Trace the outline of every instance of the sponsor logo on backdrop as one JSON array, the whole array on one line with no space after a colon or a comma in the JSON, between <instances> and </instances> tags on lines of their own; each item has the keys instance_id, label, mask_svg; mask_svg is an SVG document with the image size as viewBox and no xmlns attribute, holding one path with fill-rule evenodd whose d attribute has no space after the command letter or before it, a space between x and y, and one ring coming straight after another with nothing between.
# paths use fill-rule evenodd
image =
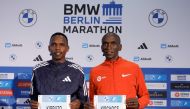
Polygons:
<instances>
[{"instance_id":1,"label":"sponsor logo on backdrop","mask_svg":"<svg viewBox=\"0 0 190 109\"><path fill-rule=\"evenodd\" d=\"M32 76L32 73L19 73L17 74L18 76L17 75L18 79L24 79L31 80Z\"/></svg>"},{"instance_id":2,"label":"sponsor logo on backdrop","mask_svg":"<svg viewBox=\"0 0 190 109\"><path fill-rule=\"evenodd\" d=\"M137 62L140 61L151 61L153 59L150 57L144 57L134 56L133 61Z\"/></svg>"},{"instance_id":3,"label":"sponsor logo on backdrop","mask_svg":"<svg viewBox=\"0 0 190 109\"><path fill-rule=\"evenodd\" d=\"M164 26L167 22L168 18L167 14L164 10L160 9L156 9L152 11L151 11L149 15L149 21L152 26L156 27L160 27Z\"/></svg>"},{"instance_id":4,"label":"sponsor logo on backdrop","mask_svg":"<svg viewBox=\"0 0 190 109\"><path fill-rule=\"evenodd\" d=\"M93 62L94 58L93 55L88 55L87 54L86 59L88 62Z\"/></svg>"},{"instance_id":5,"label":"sponsor logo on backdrop","mask_svg":"<svg viewBox=\"0 0 190 109\"><path fill-rule=\"evenodd\" d=\"M30 98L17 98L16 101L17 104L24 105L30 105Z\"/></svg>"},{"instance_id":6,"label":"sponsor logo on backdrop","mask_svg":"<svg viewBox=\"0 0 190 109\"><path fill-rule=\"evenodd\" d=\"M143 43L137 48L140 49L148 49L147 45L144 43Z\"/></svg>"},{"instance_id":7,"label":"sponsor logo on backdrop","mask_svg":"<svg viewBox=\"0 0 190 109\"><path fill-rule=\"evenodd\" d=\"M29 81L18 81L17 83L17 87L20 88L30 88L31 84L31 82Z\"/></svg>"},{"instance_id":8,"label":"sponsor logo on backdrop","mask_svg":"<svg viewBox=\"0 0 190 109\"><path fill-rule=\"evenodd\" d=\"M111 1L110 3L99 4L93 3L95 4L64 4L64 10L63 25L64 23L63 29L63 33L104 33L111 32L118 33L122 33L122 20L123 4L116 3L115 1Z\"/></svg>"},{"instance_id":9,"label":"sponsor logo on backdrop","mask_svg":"<svg viewBox=\"0 0 190 109\"><path fill-rule=\"evenodd\" d=\"M16 94L17 92L17 97L29 97L30 93L30 88L17 88L15 91Z\"/></svg>"},{"instance_id":10,"label":"sponsor logo on backdrop","mask_svg":"<svg viewBox=\"0 0 190 109\"><path fill-rule=\"evenodd\" d=\"M145 81L167 81L167 75L165 74L145 74Z\"/></svg>"},{"instance_id":11,"label":"sponsor logo on backdrop","mask_svg":"<svg viewBox=\"0 0 190 109\"><path fill-rule=\"evenodd\" d=\"M147 89L167 89L167 83L146 83Z\"/></svg>"},{"instance_id":12,"label":"sponsor logo on backdrop","mask_svg":"<svg viewBox=\"0 0 190 109\"><path fill-rule=\"evenodd\" d=\"M35 46L37 49L41 49L43 47L43 43L41 41L37 41L35 44Z\"/></svg>"},{"instance_id":13,"label":"sponsor logo on backdrop","mask_svg":"<svg viewBox=\"0 0 190 109\"><path fill-rule=\"evenodd\" d=\"M149 91L150 98L167 98L167 91Z\"/></svg>"},{"instance_id":14,"label":"sponsor logo on backdrop","mask_svg":"<svg viewBox=\"0 0 190 109\"><path fill-rule=\"evenodd\" d=\"M172 91L171 94L171 98L190 98L190 92L182 92L176 91Z\"/></svg>"},{"instance_id":15,"label":"sponsor logo on backdrop","mask_svg":"<svg viewBox=\"0 0 190 109\"><path fill-rule=\"evenodd\" d=\"M0 106L0 109L13 109L13 107L11 106Z\"/></svg>"},{"instance_id":16,"label":"sponsor logo on backdrop","mask_svg":"<svg viewBox=\"0 0 190 109\"><path fill-rule=\"evenodd\" d=\"M0 96L13 96L13 90L9 89L0 89Z\"/></svg>"},{"instance_id":17,"label":"sponsor logo on backdrop","mask_svg":"<svg viewBox=\"0 0 190 109\"><path fill-rule=\"evenodd\" d=\"M21 90L20 92L20 96L29 96L30 92L30 90Z\"/></svg>"},{"instance_id":18,"label":"sponsor logo on backdrop","mask_svg":"<svg viewBox=\"0 0 190 109\"><path fill-rule=\"evenodd\" d=\"M23 44L13 43L7 43L9 42L5 43L5 48L18 47L23 47Z\"/></svg>"},{"instance_id":19,"label":"sponsor logo on backdrop","mask_svg":"<svg viewBox=\"0 0 190 109\"><path fill-rule=\"evenodd\" d=\"M15 62L17 59L17 55L15 54L11 54L9 55L9 59L11 62Z\"/></svg>"},{"instance_id":20,"label":"sponsor logo on backdrop","mask_svg":"<svg viewBox=\"0 0 190 109\"><path fill-rule=\"evenodd\" d=\"M171 107L190 107L190 100L171 100Z\"/></svg>"},{"instance_id":21,"label":"sponsor logo on backdrop","mask_svg":"<svg viewBox=\"0 0 190 109\"><path fill-rule=\"evenodd\" d=\"M94 44L82 43L82 48L88 48L93 47L91 48L98 47L99 49L100 45L98 44Z\"/></svg>"},{"instance_id":22,"label":"sponsor logo on backdrop","mask_svg":"<svg viewBox=\"0 0 190 109\"><path fill-rule=\"evenodd\" d=\"M14 79L14 73L8 73L0 72L0 80L5 79Z\"/></svg>"},{"instance_id":23,"label":"sponsor logo on backdrop","mask_svg":"<svg viewBox=\"0 0 190 109\"><path fill-rule=\"evenodd\" d=\"M171 63L173 61L173 57L170 55L166 55L165 57L165 61L169 63Z\"/></svg>"},{"instance_id":24,"label":"sponsor logo on backdrop","mask_svg":"<svg viewBox=\"0 0 190 109\"><path fill-rule=\"evenodd\" d=\"M43 61L42 57L40 56L42 55L38 55L35 59L32 60L35 61Z\"/></svg>"},{"instance_id":25,"label":"sponsor logo on backdrop","mask_svg":"<svg viewBox=\"0 0 190 109\"><path fill-rule=\"evenodd\" d=\"M9 105L11 105L15 103L15 98L13 97L8 96L10 97L5 96L7 97L0 97L0 104L1 106L0 107L4 104L6 104L6 106ZM7 109L5 107L4 109ZM3 108L0 108L1 109L3 109Z\"/></svg>"},{"instance_id":26,"label":"sponsor logo on backdrop","mask_svg":"<svg viewBox=\"0 0 190 109\"><path fill-rule=\"evenodd\" d=\"M149 104L148 105L148 106L152 106L165 107L167 106L167 101L165 100L150 100Z\"/></svg>"},{"instance_id":27,"label":"sponsor logo on backdrop","mask_svg":"<svg viewBox=\"0 0 190 109\"><path fill-rule=\"evenodd\" d=\"M190 83L183 83L179 82L181 83L171 83L171 89L175 89L186 90L190 90Z\"/></svg>"},{"instance_id":28,"label":"sponsor logo on backdrop","mask_svg":"<svg viewBox=\"0 0 190 109\"><path fill-rule=\"evenodd\" d=\"M66 60L70 60L71 61L75 59L72 57L66 57Z\"/></svg>"},{"instance_id":29,"label":"sponsor logo on backdrop","mask_svg":"<svg viewBox=\"0 0 190 109\"><path fill-rule=\"evenodd\" d=\"M163 49L170 48L179 48L179 45L175 44L167 44L163 43L161 45L160 43L160 47Z\"/></svg>"},{"instance_id":30,"label":"sponsor logo on backdrop","mask_svg":"<svg viewBox=\"0 0 190 109\"><path fill-rule=\"evenodd\" d=\"M37 15L35 11L31 9L26 9L22 10L19 16L19 21L22 26L27 27L33 26L36 22L37 20Z\"/></svg>"},{"instance_id":31,"label":"sponsor logo on backdrop","mask_svg":"<svg viewBox=\"0 0 190 109\"><path fill-rule=\"evenodd\" d=\"M13 86L13 81L9 80L10 81L5 80L4 81L0 81L0 88L7 89L11 89Z\"/></svg>"},{"instance_id":32,"label":"sponsor logo on backdrop","mask_svg":"<svg viewBox=\"0 0 190 109\"><path fill-rule=\"evenodd\" d=\"M171 74L171 81L190 81L190 74Z\"/></svg>"},{"instance_id":33,"label":"sponsor logo on backdrop","mask_svg":"<svg viewBox=\"0 0 190 109\"><path fill-rule=\"evenodd\" d=\"M17 106L16 109L31 109L31 107L29 106Z\"/></svg>"},{"instance_id":34,"label":"sponsor logo on backdrop","mask_svg":"<svg viewBox=\"0 0 190 109\"><path fill-rule=\"evenodd\" d=\"M16 109L31 109L31 107L29 106L17 106Z\"/></svg>"}]
</instances>

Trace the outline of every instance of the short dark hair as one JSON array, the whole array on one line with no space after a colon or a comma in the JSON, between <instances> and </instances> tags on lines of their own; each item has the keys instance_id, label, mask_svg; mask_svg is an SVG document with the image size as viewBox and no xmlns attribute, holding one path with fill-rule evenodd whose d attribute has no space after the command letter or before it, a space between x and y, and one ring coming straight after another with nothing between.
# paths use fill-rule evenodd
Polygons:
<instances>
[{"instance_id":1,"label":"short dark hair","mask_svg":"<svg viewBox=\"0 0 190 109\"><path fill-rule=\"evenodd\" d=\"M121 40L118 34L111 32L109 32L107 33L103 36L102 41L103 43L104 38L108 36L113 36L117 38L120 45L121 41Z\"/></svg>"},{"instance_id":2,"label":"short dark hair","mask_svg":"<svg viewBox=\"0 0 190 109\"><path fill-rule=\"evenodd\" d=\"M51 36L49 44L50 44L52 40L56 35L60 35L64 37L66 39L67 45L68 43L68 39L66 35L60 32L55 32L57 33L52 34L52 36Z\"/></svg>"}]
</instances>

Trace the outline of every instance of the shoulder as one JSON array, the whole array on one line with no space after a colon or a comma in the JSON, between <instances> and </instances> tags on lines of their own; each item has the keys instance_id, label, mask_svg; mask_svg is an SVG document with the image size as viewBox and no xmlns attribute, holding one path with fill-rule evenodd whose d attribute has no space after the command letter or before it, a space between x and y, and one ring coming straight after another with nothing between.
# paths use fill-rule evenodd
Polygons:
<instances>
[{"instance_id":1,"label":"shoulder","mask_svg":"<svg viewBox=\"0 0 190 109\"><path fill-rule=\"evenodd\" d=\"M75 69L73 70L78 70L82 73L84 74L83 69L80 65L75 63L71 62L68 61L68 67Z\"/></svg>"},{"instance_id":2,"label":"shoulder","mask_svg":"<svg viewBox=\"0 0 190 109\"><path fill-rule=\"evenodd\" d=\"M38 64L33 67L33 70L38 70L36 69L42 68L48 65L49 65L49 61L45 61L43 62L42 62Z\"/></svg>"},{"instance_id":3,"label":"shoulder","mask_svg":"<svg viewBox=\"0 0 190 109\"><path fill-rule=\"evenodd\" d=\"M105 65L104 61L103 63L97 65L91 68L91 70L102 69L102 67L106 66Z\"/></svg>"},{"instance_id":4,"label":"shoulder","mask_svg":"<svg viewBox=\"0 0 190 109\"><path fill-rule=\"evenodd\" d=\"M96 74L101 72L101 71L106 69L107 68L105 63L104 62L95 66L90 69L90 75L96 75Z\"/></svg>"}]
</instances>

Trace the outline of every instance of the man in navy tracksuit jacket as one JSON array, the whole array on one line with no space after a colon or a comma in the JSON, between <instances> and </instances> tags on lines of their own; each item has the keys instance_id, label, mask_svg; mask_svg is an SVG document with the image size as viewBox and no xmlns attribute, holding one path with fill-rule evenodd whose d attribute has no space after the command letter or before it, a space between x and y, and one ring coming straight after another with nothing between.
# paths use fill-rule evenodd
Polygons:
<instances>
[{"instance_id":1,"label":"man in navy tracksuit jacket","mask_svg":"<svg viewBox=\"0 0 190 109\"><path fill-rule=\"evenodd\" d=\"M67 38L64 34L60 33L56 33L54 34L53 34L50 40L49 50L52 57L52 60L46 61L39 64L34 67L33 70L32 82L30 98L31 98L31 104L32 108L38 108L39 103L38 105L37 99L38 101L38 95L71 95L71 109L81 109L83 108L83 104L87 101L87 90L85 82L83 69L78 65L73 63L66 60L65 59L65 55L69 48L68 47L68 42Z\"/></svg>"}]
</instances>

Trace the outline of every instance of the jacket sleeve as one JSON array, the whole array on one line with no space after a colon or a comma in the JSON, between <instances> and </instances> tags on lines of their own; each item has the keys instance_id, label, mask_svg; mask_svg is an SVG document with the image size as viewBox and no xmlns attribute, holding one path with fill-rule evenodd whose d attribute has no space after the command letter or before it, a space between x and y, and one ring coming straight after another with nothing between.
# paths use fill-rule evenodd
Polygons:
<instances>
[{"instance_id":1,"label":"jacket sleeve","mask_svg":"<svg viewBox=\"0 0 190 109\"><path fill-rule=\"evenodd\" d=\"M77 94L79 101L80 99L81 105L80 109L81 108L82 109L83 108L83 104L88 101L87 100L88 95L86 82L84 76L84 72L82 72L82 74L80 78L79 83L78 96Z\"/></svg>"},{"instance_id":2,"label":"jacket sleeve","mask_svg":"<svg viewBox=\"0 0 190 109\"><path fill-rule=\"evenodd\" d=\"M148 90L147 89L144 78L142 71L138 66L137 71L137 93L139 105L139 109L145 108L148 104L150 99Z\"/></svg>"},{"instance_id":3,"label":"jacket sleeve","mask_svg":"<svg viewBox=\"0 0 190 109\"><path fill-rule=\"evenodd\" d=\"M94 101L94 95L98 94L96 92L95 84L94 83L93 72L93 68L90 72L89 86L89 91L90 103L93 103Z\"/></svg>"},{"instance_id":4,"label":"jacket sleeve","mask_svg":"<svg viewBox=\"0 0 190 109\"><path fill-rule=\"evenodd\" d=\"M37 101L38 99L39 92L38 91L37 87L38 83L37 85L37 79L35 75L35 71L33 69L31 81L30 95L30 99L33 100Z\"/></svg>"}]
</instances>

